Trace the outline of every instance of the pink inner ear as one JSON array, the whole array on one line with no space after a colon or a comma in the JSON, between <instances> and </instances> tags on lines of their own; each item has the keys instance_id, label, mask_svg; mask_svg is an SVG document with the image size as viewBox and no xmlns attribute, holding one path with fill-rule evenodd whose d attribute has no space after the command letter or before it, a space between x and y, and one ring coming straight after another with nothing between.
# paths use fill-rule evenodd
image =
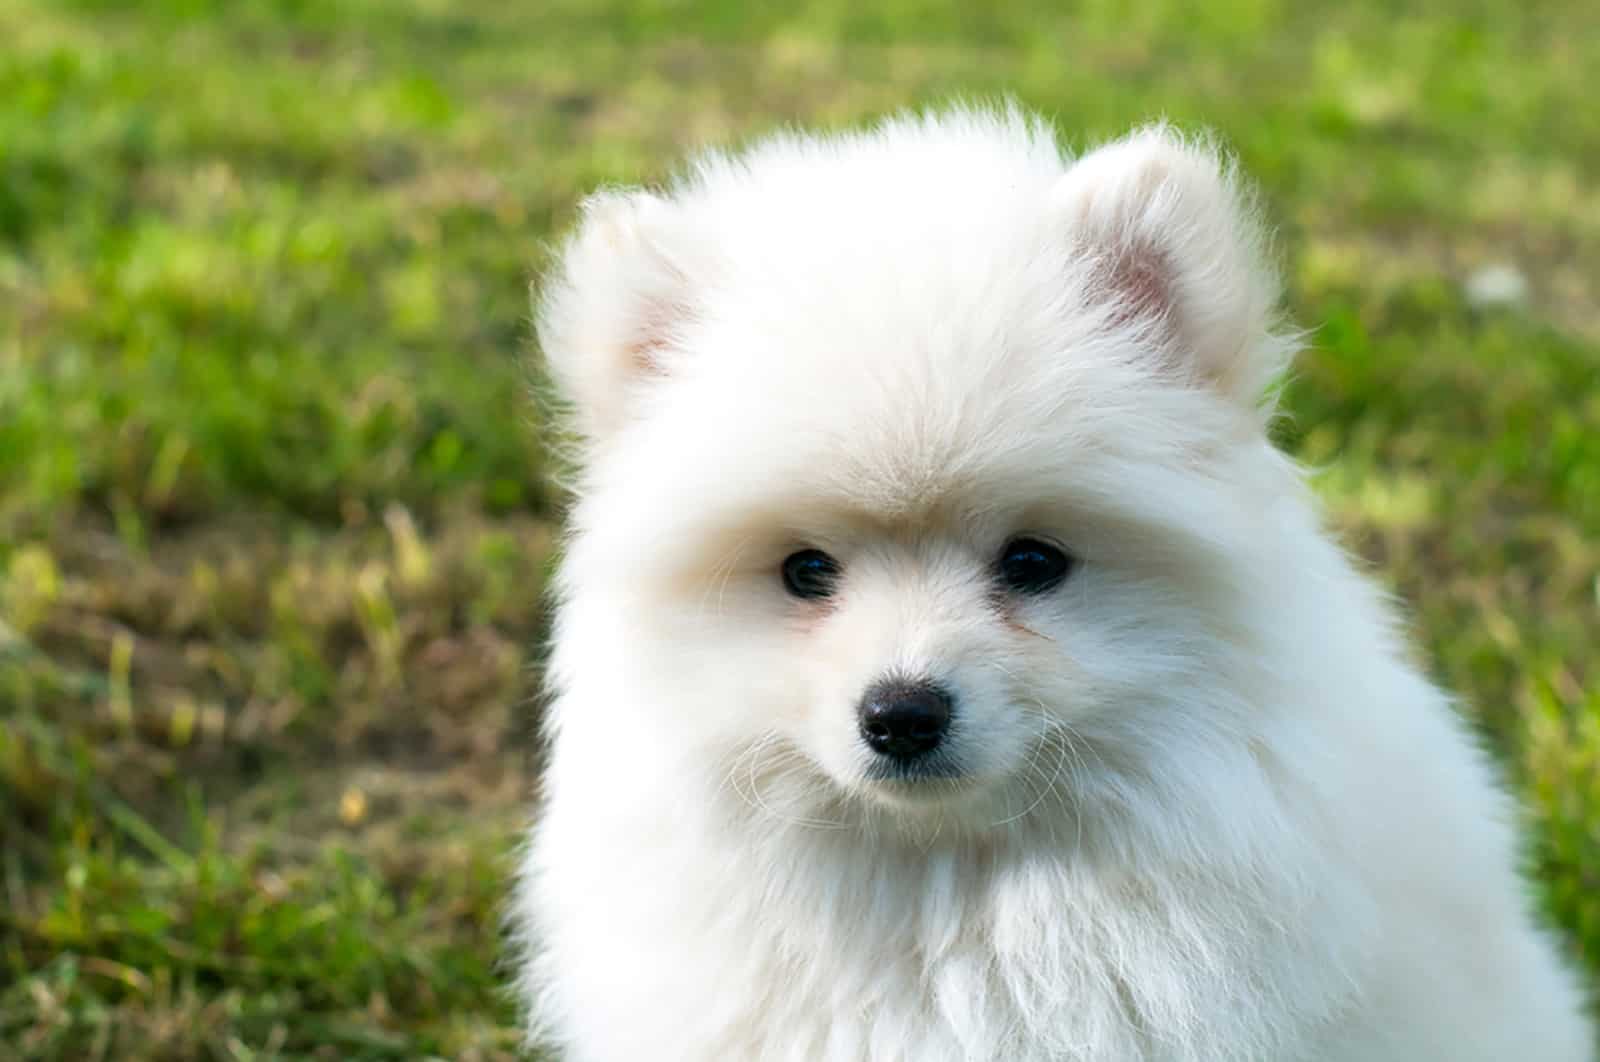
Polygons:
<instances>
[{"instance_id":1,"label":"pink inner ear","mask_svg":"<svg viewBox=\"0 0 1600 1062\"><path fill-rule=\"evenodd\" d=\"M1173 298L1165 256L1157 249L1146 245L1123 248L1108 256L1097 294L1111 303L1111 323L1118 327L1143 324L1167 338L1172 338L1173 324L1170 318L1173 307Z\"/></svg>"},{"instance_id":2,"label":"pink inner ear","mask_svg":"<svg viewBox=\"0 0 1600 1062\"><path fill-rule=\"evenodd\" d=\"M657 335L650 334L641 336L624 346L624 355L630 375L644 374L651 375L665 375L660 363L660 353L666 345L665 340Z\"/></svg>"},{"instance_id":3,"label":"pink inner ear","mask_svg":"<svg viewBox=\"0 0 1600 1062\"><path fill-rule=\"evenodd\" d=\"M662 355L671 344L673 331L676 325L689 315L688 307L667 299L651 299L642 311L638 327L633 337L624 345L623 352L629 372L660 376L666 373Z\"/></svg>"}]
</instances>

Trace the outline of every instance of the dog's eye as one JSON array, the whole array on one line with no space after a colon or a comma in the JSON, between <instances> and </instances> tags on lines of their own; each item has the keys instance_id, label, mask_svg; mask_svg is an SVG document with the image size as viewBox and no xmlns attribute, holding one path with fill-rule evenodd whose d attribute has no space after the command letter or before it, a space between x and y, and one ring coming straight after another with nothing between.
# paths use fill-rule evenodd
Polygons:
<instances>
[{"instance_id":1,"label":"dog's eye","mask_svg":"<svg viewBox=\"0 0 1600 1062\"><path fill-rule=\"evenodd\" d=\"M1007 544L998 561L998 574L1006 588L1014 592L1028 594L1041 594L1058 586L1071 571L1074 560L1059 548L1036 539L1018 538Z\"/></svg>"},{"instance_id":2,"label":"dog's eye","mask_svg":"<svg viewBox=\"0 0 1600 1062\"><path fill-rule=\"evenodd\" d=\"M819 550L809 549L793 553L785 559L782 565L782 576L785 588L793 596L805 599L817 599L829 597L835 592L840 572L840 565L834 558Z\"/></svg>"}]
</instances>

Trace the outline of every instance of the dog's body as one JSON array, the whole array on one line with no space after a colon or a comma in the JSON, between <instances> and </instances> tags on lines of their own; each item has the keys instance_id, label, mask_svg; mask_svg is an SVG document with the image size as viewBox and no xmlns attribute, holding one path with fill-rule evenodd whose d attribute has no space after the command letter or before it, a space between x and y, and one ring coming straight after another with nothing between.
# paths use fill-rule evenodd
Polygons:
<instances>
[{"instance_id":1,"label":"dog's body","mask_svg":"<svg viewBox=\"0 0 1600 1062\"><path fill-rule=\"evenodd\" d=\"M1325 535L1294 467L1268 444L1259 396L1289 353L1270 328L1275 294L1246 203L1216 155L1157 128L1068 163L1047 132L1014 114L951 113L831 140L773 139L738 159L708 158L667 196L607 195L594 203L543 298L540 339L585 440L551 668L552 763L518 908L532 950L524 986L540 1030L578 1062L1188 1060L1195 1062L1580 1062L1592 1058L1573 980L1533 921L1515 863L1511 808L1444 699L1405 658L1386 606Z\"/></svg>"}]
</instances>

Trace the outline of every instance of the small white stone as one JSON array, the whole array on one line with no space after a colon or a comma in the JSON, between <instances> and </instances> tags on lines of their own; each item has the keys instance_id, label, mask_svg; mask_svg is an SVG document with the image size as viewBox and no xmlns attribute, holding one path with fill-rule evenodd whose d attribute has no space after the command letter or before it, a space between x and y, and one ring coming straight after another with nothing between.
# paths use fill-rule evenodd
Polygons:
<instances>
[{"instance_id":1,"label":"small white stone","mask_svg":"<svg viewBox=\"0 0 1600 1062\"><path fill-rule=\"evenodd\" d=\"M1520 270L1510 264L1498 263L1480 268L1469 277L1465 287L1467 298L1472 305L1482 308L1514 305L1524 303L1528 293L1528 284Z\"/></svg>"}]
</instances>

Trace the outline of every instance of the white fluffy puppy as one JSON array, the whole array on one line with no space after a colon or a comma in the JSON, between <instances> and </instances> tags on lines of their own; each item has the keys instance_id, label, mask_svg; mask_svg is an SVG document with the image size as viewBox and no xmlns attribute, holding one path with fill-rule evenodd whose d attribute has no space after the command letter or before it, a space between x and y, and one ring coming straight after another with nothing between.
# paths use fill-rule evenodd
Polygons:
<instances>
[{"instance_id":1,"label":"white fluffy puppy","mask_svg":"<svg viewBox=\"0 0 1600 1062\"><path fill-rule=\"evenodd\" d=\"M1276 293L1256 220L1231 166L1206 145L1151 127L1072 161L1043 125L1018 114L955 110L834 137L776 136L736 156L706 155L666 191L597 195L542 293L538 329L551 371L571 404L581 460L550 669L552 762L516 908L530 948L524 986L539 1031L577 1062L1066 1060L1576 1062L1592 1057L1576 984L1535 922L1516 865L1511 806L1446 700L1408 660L1391 611L1323 530L1299 471L1267 441L1265 391L1292 345L1272 328Z\"/></svg>"}]
</instances>

